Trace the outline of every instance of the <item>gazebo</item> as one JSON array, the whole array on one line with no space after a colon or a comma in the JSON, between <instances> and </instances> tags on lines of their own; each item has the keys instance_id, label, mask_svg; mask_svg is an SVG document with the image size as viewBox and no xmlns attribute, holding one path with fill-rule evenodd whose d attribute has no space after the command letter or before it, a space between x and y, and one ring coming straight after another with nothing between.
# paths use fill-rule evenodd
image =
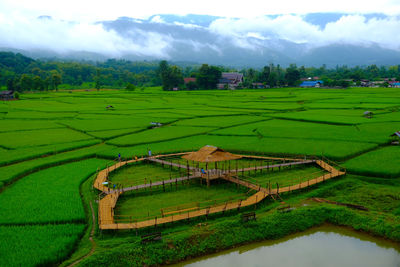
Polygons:
<instances>
[{"instance_id":1,"label":"gazebo","mask_svg":"<svg viewBox=\"0 0 400 267\"><path fill-rule=\"evenodd\" d=\"M240 159L243 156L233 154L225 151L219 148L214 146L207 145L195 152L192 152L181 157L189 161L198 162L206 164L206 170L203 170L201 174L202 178L207 178L207 183L209 186L209 180L219 178L223 173L225 168L228 167L226 163L221 170L218 170L218 163L223 162ZM209 169L209 164L214 163L216 167L213 169ZM230 163L229 168L230 170Z\"/></svg>"},{"instance_id":2,"label":"gazebo","mask_svg":"<svg viewBox=\"0 0 400 267\"><path fill-rule=\"evenodd\" d=\"M389 136L392 137L392 144L397 145L399 144L400 136L400 131L398 131Z\"/></svg>"},{"instance_id":3,"label":"gazebo","mask_svg":"<svg viewBox=\"0 0 400 267\"><path fill-rule=\"evenodd\" d=\"M372 118L373 114L373 112L371 111L365 111L363 114L363 116L366 118L370 118L368 119Z\"/></svg>"}]
</instances>

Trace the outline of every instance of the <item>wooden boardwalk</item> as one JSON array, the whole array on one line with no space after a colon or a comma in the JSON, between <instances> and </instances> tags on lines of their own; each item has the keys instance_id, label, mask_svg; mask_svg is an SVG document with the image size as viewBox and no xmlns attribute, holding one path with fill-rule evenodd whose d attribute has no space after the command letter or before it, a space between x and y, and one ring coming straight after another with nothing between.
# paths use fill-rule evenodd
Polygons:
<instances>
[{"instance_id":1,"label":"wooden boardwalk","mask_svg":"<svg viewBox=\"0 0 400 267\"><path fill-rule=\"evenodd\" d=\"M149 158L146 160L161 164L175 167L185 169L194 170L195 168L191 166L181 164L168 161L155 158Z\"/></svg>"},{"instance_id":2,"label":"wooden boardwalk","mask_svg":"<svg viewBox=\"0 0 400 267\"><path fill-rule=\"evenodd\" d=\"M162 155L154 157L119 162L99 172L93 186L106 194L99 202L99 225L100 229L137 229L194 218L241 208L254 205L271 195L275 195L286 192L289 192L305 188L345 174L346 173L336 169L322 160L297 160L297 162L292 162L256 167L257 170L263 168L273 168L301 164L315 163L328 172L322 176L294 185L277 189L268 189L239 179L235 177L235 172L230 171L222 172L221 178L226 180L257 191L256 193L244 200L240 200L228 202L221 205L211 206L179 214L174 214L170 216L128 223L119 223L114 220L114 209L118 199L119 195L126 191L135 190L168 183L172 183L185 180L198 178L200 173L194 172L191 176L182 177L154 183L135 186L118 190L111 190L103 184L107 179L108 173L127 164L144 160L148 160L162 164L174 164L173 166L187 169L187 165L179 164L157 159L160 157L172 155ZM255 167L244 169L245 171L254 170ZM190 170L196 170L192 166ZM179 153L181 155L186 153Z\"/></svg>"},{"instance_id":3,"label":"wooden boardwalk","mask_svg":"<svg viewBox=\"0 0 400 267\"><path fill-rule=\"evenodd\" d=\"M316 162L315 160L300 160L302 161L288 162L282 163L262 166L248 167L249 168L238 169L238 172L243 171L247 172L248 171L266 169L279 168L284 167L298 165L306 164L310 164Z\"/></svg>"},{"instance_id":4,"label":"wooden boardwalk","mask_svg":"<svg viewBox=\"0 0 400 267\"><path fill-rule=\"evenodd\" d=\"M151 188L157 186L161 186L185 181L201 177L197 175L192 175L190 176L186 176L173 179L159 181L151 183L138 185L137 186L125 187L119 190L111 190L110 193L118 192L122 193L124 192L137 190L142 189ZM108 193L106 192L105 192L106 194Z\"/></svg>"}]
</instances>

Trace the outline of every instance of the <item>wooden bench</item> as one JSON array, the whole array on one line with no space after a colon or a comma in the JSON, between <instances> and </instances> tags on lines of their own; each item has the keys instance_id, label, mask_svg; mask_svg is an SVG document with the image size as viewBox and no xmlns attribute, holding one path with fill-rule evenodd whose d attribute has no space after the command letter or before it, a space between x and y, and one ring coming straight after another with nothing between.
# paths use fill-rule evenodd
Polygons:
<instances>
[{"instance_id":1,"label":"wooden bench","mask_svg":"<svg viewBox=\"0 0 400 267\"><path fill-rule=\"evenodd\" d=\"M256 216L255 212L249 212L251 213L246 213L242 214L242 222L247 222L249 221L256 220Z\"/></svg>"},{"instance_id":2,"label":"wooden bench","mask_svg":"<svg viewBox=\"0 0 400 267\"><path fill-rule=\"evenodd\" d=\"M152 233L144 235L141 236L141 243L145 243L154 241L158 241L162 240L162 236L161 232L155 232L157 233Z\"/></svg>"}]
</instances>

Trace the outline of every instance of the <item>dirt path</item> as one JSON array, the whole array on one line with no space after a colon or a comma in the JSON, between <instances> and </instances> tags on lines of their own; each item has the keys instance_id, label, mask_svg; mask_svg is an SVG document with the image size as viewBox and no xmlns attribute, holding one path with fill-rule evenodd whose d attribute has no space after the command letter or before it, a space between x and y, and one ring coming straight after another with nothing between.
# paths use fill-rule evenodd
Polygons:
<instances>
[{"instance_id":1,"label":"dirt path","mask_svg":"<svg viewBox=\"0 0 400 267\"><path fill-rule=\"evenodd\" d=\"M95 250L96 246L96 244L94 240L93 239L95 227L95 216L93 207L92 202L89 202L90 206L92 215L92 228L90 234L89 239L91 243L92 247L89 253L72 263L73 264L68 265L68 267L75 266L81 262L83 260L87 258L93 254Z\"/></svg>"}]
</instances>

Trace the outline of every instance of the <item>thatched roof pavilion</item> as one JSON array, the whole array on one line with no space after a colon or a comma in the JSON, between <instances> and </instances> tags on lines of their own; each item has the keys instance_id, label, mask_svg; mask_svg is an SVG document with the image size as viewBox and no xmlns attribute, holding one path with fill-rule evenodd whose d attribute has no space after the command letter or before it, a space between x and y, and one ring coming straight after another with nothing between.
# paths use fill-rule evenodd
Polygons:
<instances>
[{"instance_id":1,"label":"thatched roof pavilion","mask_svg":"<svg viewBox=\"0 0 400 267\"><path fill-rule=\"evenodd\" d=\"M198 151L196 152L192 152L188 154L183 156L182 158L190 161L203 162L203 163L216 162L234 160L242 158L240 157L242 156L231 154L233 153L226 152L223 150L217 147L207 145L202 148Z\"/></svg>"}]
</instances>

